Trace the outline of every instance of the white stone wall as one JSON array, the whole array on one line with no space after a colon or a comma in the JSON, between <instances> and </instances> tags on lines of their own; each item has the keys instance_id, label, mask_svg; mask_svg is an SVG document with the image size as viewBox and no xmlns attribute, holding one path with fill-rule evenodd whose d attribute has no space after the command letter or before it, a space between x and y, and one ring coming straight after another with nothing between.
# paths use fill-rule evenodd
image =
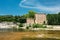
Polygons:
<instances>
[{"instance_id":1,"label":"white stone wall","mask_svg":"<svg viewBox=\"0 0 60 40\"><path fill-rule=\"evenodd\" d=\"M11 28L16 27L17 29L18 25L17 25L12 22L1 22L0 24L0 28Z\"/></svg>"}]
</instances>

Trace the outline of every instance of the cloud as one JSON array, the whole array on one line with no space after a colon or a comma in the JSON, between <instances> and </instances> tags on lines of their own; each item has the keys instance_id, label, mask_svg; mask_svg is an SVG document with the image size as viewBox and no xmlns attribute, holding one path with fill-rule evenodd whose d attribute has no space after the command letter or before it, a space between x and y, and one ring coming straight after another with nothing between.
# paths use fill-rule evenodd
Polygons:
<instances>
[{"instance_id":1,"label":"cloud","mask_svg":"<svg viewBox=\"0 0 60 40\"><path fill-rule=\"evenodd\" d=\"M60 12L60 5L58 3L57 5L58 1L57 3L56 2L52 2L51 5L55 3L56 4L54 6L46 6L40 2L42 0L38 1L40 0L22 0L19 5L20 7L29 8L35 9L43 11L56 12ZM49 3L48 5L51 3L48 2L45 4Z\"/></svg>"}]
</instances>

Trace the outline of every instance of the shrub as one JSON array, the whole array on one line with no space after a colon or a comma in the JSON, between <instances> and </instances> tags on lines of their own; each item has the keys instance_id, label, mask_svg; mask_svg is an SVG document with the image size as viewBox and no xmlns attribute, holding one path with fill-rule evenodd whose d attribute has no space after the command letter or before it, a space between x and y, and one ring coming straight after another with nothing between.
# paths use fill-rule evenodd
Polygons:
<instances>
[{"instance_id":1,"label":"shrub","mask_svg":"<svg viewBox=\"0 0 60 40\"><path fill-rule=\"evenodd\" d=\"M20 21L18 22L22 23L26 23L26 19L24 18L20 18Z\"/></svg>"},{"instance_id":2,"label":"shrub","mask_svg":"<svg viewBox=\"0 0 60 40\"><path fill-rule=\"evenodd\" d=\"M47 27L40 24L33 24L33 26L32 24L33 28L45 28Z\"/></svg>"},{"instance_id":3,"label":"shrub","mask_svg":"<svg viewBox=\"0 0 60 40\"><path fill-rule=\"evenodd\" d=\"M43 26L43 24L41 28L47 28L47 26Z\"/></svg>"},{"instance_id":4,"label":"shrub","mask_svg":"<svg viewBox=\"0 0 60 40\"><path fill-rule=\"evenodd\" d=\"M30 24L25 28L27 29L31 28L31 24Z\"/></svg>"},{"instance_id":5,"label":"shrub","mask_svg":"<svg viewBox=\"0 0 60 40\"><path fill-rule=\"evenodd\" d=\"M29 29L29 26L27 26L26 29Z\"/></svg>"},{"instance_id":6,"label":"shrub","mask_svg":"<svg viewBox=\"0 0 60 40\"><path fill-rule=\"evenodd\" d=\"M31 24L29 24L29 27L31 27Z\"/></svg>"},{"instance_id":7,"label":"shrub","mask_svg":"<svg viewBox=\"0 0 60 40\"><path fill-rule=\"evenodd\" d=\"M20 25L19 23L19 27L23 27L23 26L22 22Z\"/></svg>"},{"instance_id":8,"label":"shrub","mask_svg":"<svg viewBox=\"0 0 60 40\"><path fill-rule=\"evenodd\" d=\"M33 24L33 26L32 24L33 28L39 28L39 24Z\"/></svg>"}]
</instances>

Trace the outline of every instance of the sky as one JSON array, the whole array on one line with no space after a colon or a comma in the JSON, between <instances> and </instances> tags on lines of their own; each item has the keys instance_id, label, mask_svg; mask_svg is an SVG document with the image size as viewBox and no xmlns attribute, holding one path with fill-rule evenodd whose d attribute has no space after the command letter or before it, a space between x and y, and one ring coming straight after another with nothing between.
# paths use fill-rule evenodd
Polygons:
<instances>
[{"instance_id":1,"label":"sky","mask_svg":"<svg viewBox=\"0 0 60 40\"><path fill-rule=\"evenodd\" d=\"M60 0L0 0L0 15L20 15L27 14L29 10L32 10L38 13L56 13L60 12Z\"/></svg>"}]
</instances>

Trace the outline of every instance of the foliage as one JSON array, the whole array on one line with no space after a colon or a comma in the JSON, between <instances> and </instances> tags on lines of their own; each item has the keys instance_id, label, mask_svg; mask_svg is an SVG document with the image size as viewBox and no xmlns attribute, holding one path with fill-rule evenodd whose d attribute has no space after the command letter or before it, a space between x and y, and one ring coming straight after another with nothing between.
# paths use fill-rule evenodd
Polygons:
<instances>
[{"instance_id":1,"label":"foliage","mask_svg":"<svg viewBox=\"0 0 60 40\"><path fill-rule=\"evenodd\" d=\"M20 22L19 27L23 27L23 24L21 23Z\"/></svg>"},{"instance_id":2,"label":"foliage","mask_svg":"<svg viewBox=\"0 0 60 40\"><path fill-rule=\"evenodd\" d=\"M60 25L60 12L57 14L47 14L47 18L49 26L50 25Z\"/></svg>"},{"instance_id":3,"label":"foliage","mask_svg":"<svg viewBox=\"0 0 60 40\"><path fill-rule=\"evenodd\" d=\"M6 15L4 16L0 16L0 22L5 21L10 21L8 22L13 21L12 18L13 20L13 16L11 15Z\"/></svg>"},{"instance_id":4,"label":"foliage","mask_svg":"<svg viewBox=\"0 0 60 40\"><path fill-rule=\"evenodd\" d=\"M22 23L26 23L26 19L24 18L20 18L20 21L18 22Z\"/></svg>"},{"instance_id":5,"label":"foliage","mask_svg":"<svg viewBox=\"0 0 60 40\"><path fill-rule=\"evenodd\" d=\"M45 28L47 27L40 24L33 24L33 28Z\"/></svg>"},{"instance_id":6,"label":"foliage","mask_svg":"<svg viewBox=\"0 0 60 40\"><path fill-rule=\"evenodd\" d=\"M12 22L19 22L19 20L20 16L16 16L10 15L2 15L4 16L0 16L0 22L5 22L3 21Z\"/></svg>"},{"instance_id":7,"label":"foliage","mask_svg":"<svg viewBox=\"0 0 60 40\"><path fill-rule=\"evenodd\" d=\"M33 24L33 28L39 28L39 24Z\"/></svg>"},{"instance_id":8,"label":"foliage","mask_svg":"<svg viewBox=\"0 0 60 40\"><path fill-rule=\"evenodd\" d=\"M29 29L29 26L27 26L26 29Z\"/></svg>"},{"instance_id":9,"label":"foliage","mask_svg":"<svg viewBox=\"0 0 60 40\"><path fill-rule=\"evenodd\" d=\"M29 12L29 18L35 18L35 16L36 12L30 11Z\"/></svg>"},{"instance_id":10,"label":"foliage","mask_svg":"<svg viewBox=\"0 0 60 40\"><path fill-rule=\"evenodd\" d=\"M17 23L18 22L22 23L26 23L26 18L35 18L35 16L36 12L32 11L29 11L28 14L22 15L24 16L19 16L7 15L0 16L0 22L5 22L3 21L9 22L13 22ZM60 12L57 14L47 14L47 21L49 25L60 25ZM44 21L44 23L45 23L45 22Z\"/></svg>"},{"instance_id":11,"label":"foliage","mask_svg":"<svg viewBox=\"0 0 60 40\"><path fill-rule=\"evenodd\" d=\"M30 24L25 28L27 29L31 28L31 24Z\"/></svg>"},{"instance_id":12,"label":"foliage","mask_svg":"<svg viewBox=\"0 0 60 40\"><path fill-rule=\"evenodd\" d=\"M32 11L29 11L28 14L23 15L24 18L35 18L35 16L36 12Z\"/></svg>"},{"instance_id":13,"label":"foliage","mask_svg":"<svg viewBox=\"0 0 60 40\"><path fill-rule=\"evenodd\" d=\"M14 18L14 22L19 22L21 17L19 16L14 16L13 20Z\"/></svg>"},{"instance_id":14,"label":"foliage","mask_svg":"<svg viewBox=\"0 0 60 40\"><path fill-rule=\"evenodd\" d=\"M32 11L29 11L28 14L22 15L24 16L19 16L7 15L0 16L0 22L5 22L3 21L12 22L16 22L25 23L26 22L26 18L34 18L34 16L36 12Z\"/></svg>"},{"instance_id":15,"label":"foliage","mask_svg":"<svg viewBox=\"0 0 60 40\"><path fill-rule=\"evenodd\" d=\"M6 15L2 15L4 16L0 16L0 22L5 22L3 21L9 22L13 22L18 23L16 22L25 23L26 21L26 19L21 17L22 16L18 16Z\"/></svg>"}]
</instances>

